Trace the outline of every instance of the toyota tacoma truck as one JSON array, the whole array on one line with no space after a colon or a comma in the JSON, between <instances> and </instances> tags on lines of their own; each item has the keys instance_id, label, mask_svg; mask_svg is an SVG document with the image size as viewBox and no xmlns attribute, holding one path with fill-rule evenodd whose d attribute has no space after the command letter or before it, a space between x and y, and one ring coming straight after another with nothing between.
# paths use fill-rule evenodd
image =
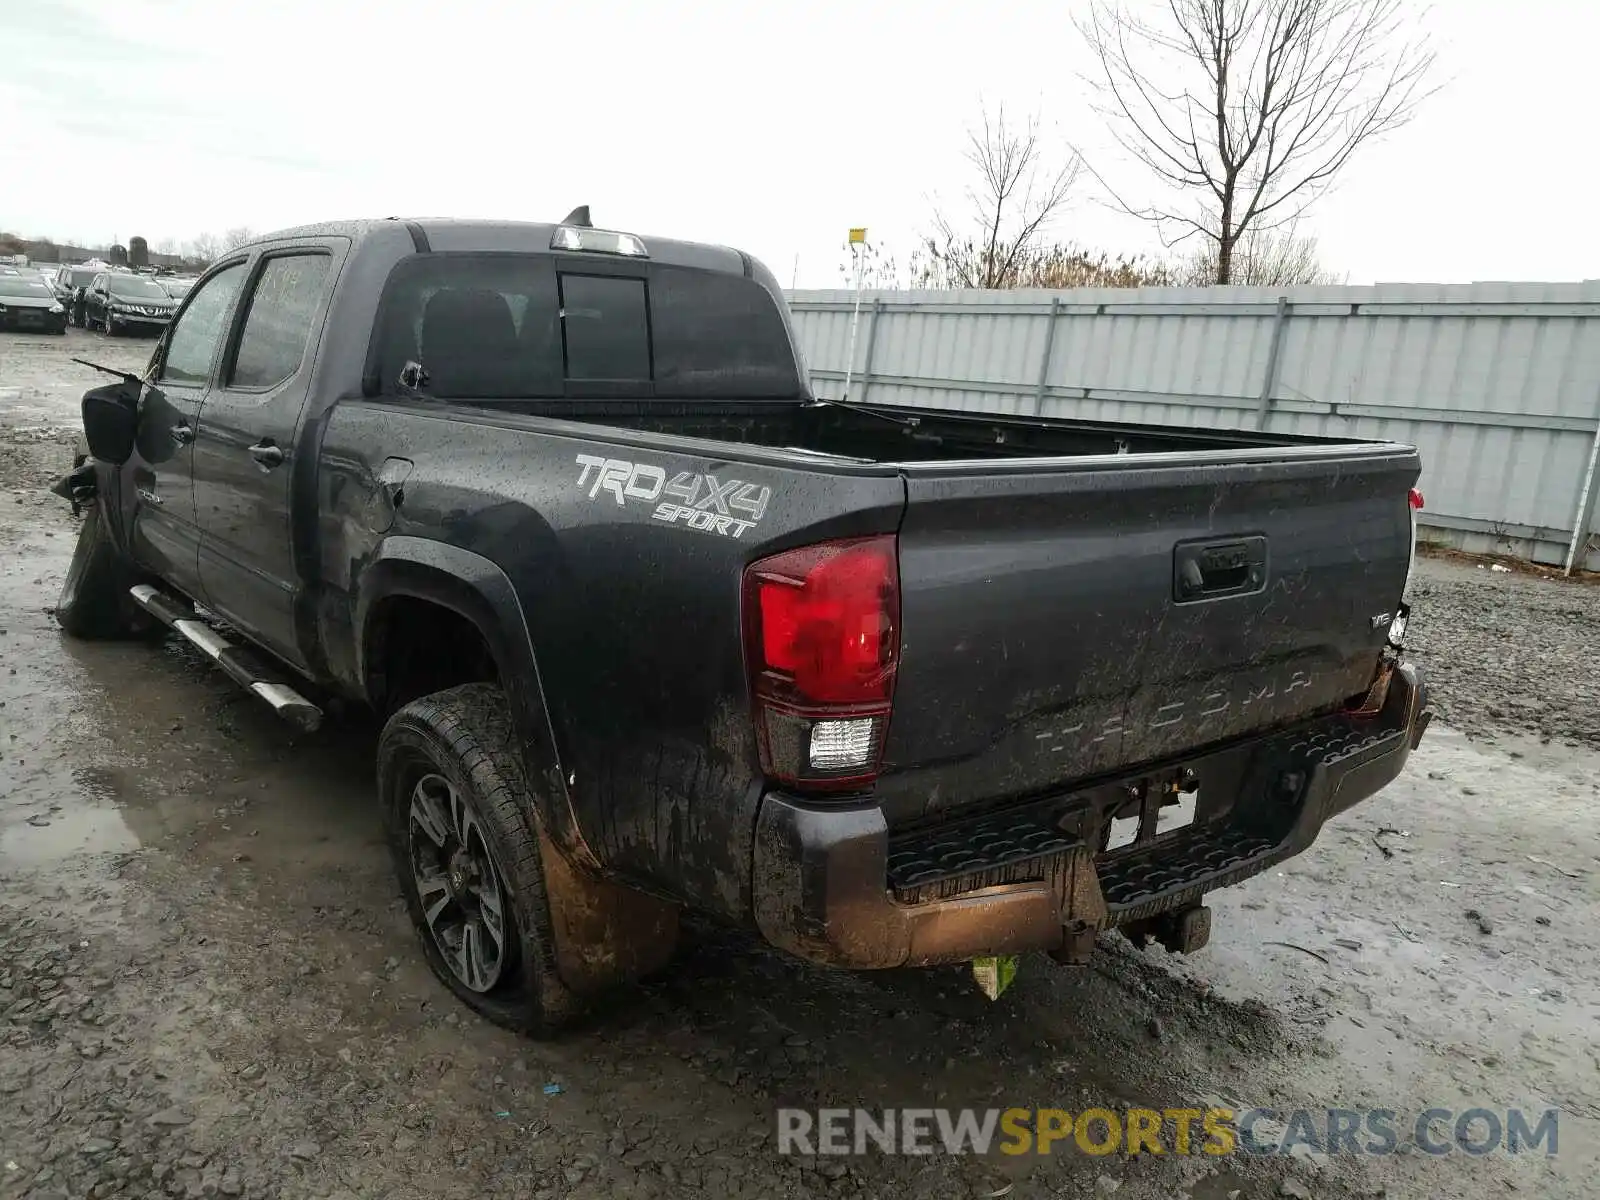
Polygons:
<instances>
[{"instance_id":1,"label":"toyota tacoma truck","mask_svg":"<svg viewBox=\"0 0 1600 1200\"><path fill-rule=\"evenodd\" d=\"M856 404L815 398L773 275L744 252L596 228L581 208L559 224L379 220L293 229L228 252L192 288L146 369L85 393L85 458L57 489L87 511L57 614L68 635L101 639L172 629L289 720L313 729L332 699L360 702L383 718L375 780L399 881L430 966L459 998L495 1021L536 1034L553 1031L605 990L667 962L684 912L749 928L780 949L835 968L894 968L1039 952L1081 963L1104 930L1191 951L1210 933L1203 896L1307 849L1325 822L1395 779L1431 717L1421 677L1401 652L1415 530L1417 451L1402 444Z\"/></svg>"}]
</instances>

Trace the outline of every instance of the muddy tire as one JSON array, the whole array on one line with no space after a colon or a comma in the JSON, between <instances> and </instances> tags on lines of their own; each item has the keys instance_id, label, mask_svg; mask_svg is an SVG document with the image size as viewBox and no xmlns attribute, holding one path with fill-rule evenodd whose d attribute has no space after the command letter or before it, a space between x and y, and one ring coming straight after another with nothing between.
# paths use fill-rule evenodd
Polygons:
<instances>
[{"instance_id":1,"label":"muddy tire","mask_svg":"<svg viewBox=\"0 0 1600 1200\"><path fill-rule=\"evenodd\" d=\"M503 691L491 684L469 684L425 696L398 710L382 729L377 750L379 788L391 849L407 907L432 971L464 1002L496 1024L533 1036L547 1036L578 1015L581 1007L557 975L551 918L533 806Z\"/></svg>"},{"instance_id":2,"label":"muddy tire","mask_svg":"<svg viewBox=\"0 0 1600 1200\"><path fill-rule=\"evenodd\" d=\"M55 611L57 621L66 634L79 639L111 639L147 636L158 624L134 603L128 592L141 579L132 565L121 555L105 529L99 504L91 504L84 515L77 543Z\"/></svg>"}]
</instances>

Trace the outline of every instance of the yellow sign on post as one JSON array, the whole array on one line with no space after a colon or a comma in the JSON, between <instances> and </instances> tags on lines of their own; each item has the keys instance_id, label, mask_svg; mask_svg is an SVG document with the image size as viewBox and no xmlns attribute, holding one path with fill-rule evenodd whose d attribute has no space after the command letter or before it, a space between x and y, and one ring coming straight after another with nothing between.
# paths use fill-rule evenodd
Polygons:
<instances>
[{"instance_id":1,"label":"yellow sign on post","mask_svg":"<svg viewBox=\"0 0 1600 1200\"><path fill-rule=\"evenodd\" d=\"M863 226L862 228L850 228L848 242L853 245L865 243L867 231Z\"/></svg>"}]
</instances>

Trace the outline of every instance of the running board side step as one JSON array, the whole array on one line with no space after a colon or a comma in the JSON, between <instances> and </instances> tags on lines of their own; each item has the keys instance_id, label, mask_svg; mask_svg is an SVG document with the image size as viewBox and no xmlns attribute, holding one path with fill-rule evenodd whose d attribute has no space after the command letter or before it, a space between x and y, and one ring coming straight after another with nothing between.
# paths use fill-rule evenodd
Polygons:
<instances>
[{"instance_id":1,"label":"running board side step","mask_svg":"<svg viewBox=\"0 0 1600 1200\"><path fill-rule=\"evenodd\" d=\"M281 674L266 667L261 658L249 650L229 642L196 615L194 610L144 583L130 588L130 595L141 608L173 629L218 664L231 678L266 702L282 717L306 732L313 732L321 726L322 710L279 679Z\"/></svg>"}]
</instances>

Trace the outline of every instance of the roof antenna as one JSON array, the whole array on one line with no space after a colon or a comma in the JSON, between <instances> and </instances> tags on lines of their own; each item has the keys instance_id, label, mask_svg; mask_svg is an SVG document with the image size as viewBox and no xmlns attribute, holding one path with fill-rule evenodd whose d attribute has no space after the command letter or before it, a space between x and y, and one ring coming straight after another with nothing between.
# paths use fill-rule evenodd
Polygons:
<instances>
[{"instance_id":1,"label":"roof antenna","mask_svg":"<svg viewBox=\"0 0 1600 1200\"><path fill-rule=\"evenodd\" d=\"M562 225L586 228L593 228L588 205L581 205L573 210L563 221Z\"/></svg>"}]
</instances>

